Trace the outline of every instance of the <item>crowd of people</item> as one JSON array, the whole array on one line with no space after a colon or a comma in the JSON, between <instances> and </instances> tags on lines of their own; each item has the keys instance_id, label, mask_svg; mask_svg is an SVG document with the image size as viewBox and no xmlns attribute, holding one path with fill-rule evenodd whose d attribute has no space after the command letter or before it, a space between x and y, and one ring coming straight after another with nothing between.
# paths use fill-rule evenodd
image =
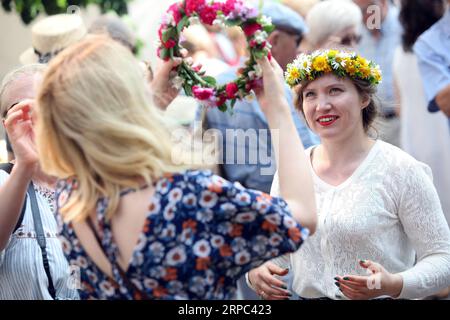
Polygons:
<instances>
[{"instance_id":1,"label":"crowd of people","mask_svg":"<svg viewBox=\"0 0 450 320\"><path fill-rule=\"evenodd\" d=\"M267 40L271 45L271 56L256 61L264 80L251 99L238 100L230 113L191 102L173 83L177 66L185 62L224 83L233 80L247 58L245 35L237 28L224 29L194 24L182 36L183 55L152 66L138 55L136 35L117 17L103 15L88 28L79 15L65 14L46 17L32 27L32 47L20 56L21 66L12 69L1 83L0 102L8 158L0 167L0 299L50 300L95 299L335 299L339 300L447 298L450 293L450 63L450 0L353 0L265 1L260 11L271 20L275 28ZM181 125L193 136L214 130L224 138L213 142L216 164L191 163L175 158L173 134ZM197 108L189 120L174 124L166 115L171 107L171 118L182 117L188 104ZM311 73L316 57L333 57L334 65L321 66L318 73ZM254 132L256 140L240 138L243 132ZM196 150L185 150L182 158L191 159ZM236 154L244 154L245 162L236 161ZM294 64L299 72L291 73Z\"/></svg>"}]
</instances>

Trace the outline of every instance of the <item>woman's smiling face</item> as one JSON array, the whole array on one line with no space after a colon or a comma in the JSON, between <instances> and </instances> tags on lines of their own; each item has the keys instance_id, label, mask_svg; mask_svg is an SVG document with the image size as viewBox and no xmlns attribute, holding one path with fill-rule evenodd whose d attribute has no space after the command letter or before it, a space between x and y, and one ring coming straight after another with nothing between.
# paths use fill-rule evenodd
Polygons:
<instances>
[{"instance_id":1,"label":"woman's smiling face","mask_svg":"<svg viewBox=\"0 0 450 320\"><path fill-rule=\"evenodd\" d=\"M363 99L359 93L356 87L350 79L346 78L340 78L332 74L327 74L307 84L302 91L303 109L305 117L311 129L322 139L346 138L354 134L359 130L364 131L361 110L370 103L370 98Z\"/></svg>"}]
</instances>

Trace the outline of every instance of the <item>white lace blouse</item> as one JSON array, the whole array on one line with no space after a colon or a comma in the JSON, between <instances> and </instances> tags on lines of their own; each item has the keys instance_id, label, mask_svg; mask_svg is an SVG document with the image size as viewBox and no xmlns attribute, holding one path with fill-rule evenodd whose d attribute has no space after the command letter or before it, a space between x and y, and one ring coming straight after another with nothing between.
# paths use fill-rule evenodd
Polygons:
<instances>
[{"instance_id":1,"label":"white lace blouse","mask_svg":"<svg viewBox=\"0 0 450 320\"><path fill-rule=\"evenodd\" d=\"M302 297L313 298L325 296L334 299L346 299L334 284L334 277L355 274L366 275L366 271L358 265L358 261L368 259L379 263L392 273L399 273L403 278L403 287L399 298L411 299L424 297L450 285L450 231L442 211L437 193L432 182L431 170L424 164L416 160L398 148L382 141L377 141L366 158L349 178L338 186L331 186L317 176L311 166L318 209L318 224L316 233L310 237L297 252L276 259L273 261L284 268L290 267L293 277L292 290ZM275 195L279 194L278 176L275 175L271 193ZM305 151L310 155L312 147Z\"/></svg>"}]
</instances>

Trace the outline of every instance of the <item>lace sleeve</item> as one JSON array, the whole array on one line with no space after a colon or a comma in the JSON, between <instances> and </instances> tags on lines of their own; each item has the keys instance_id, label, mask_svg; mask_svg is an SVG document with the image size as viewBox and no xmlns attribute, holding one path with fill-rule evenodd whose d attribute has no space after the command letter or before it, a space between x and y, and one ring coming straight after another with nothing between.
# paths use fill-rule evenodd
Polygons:
<instances>
[{"instance_id":1,"label":"lace sleeve","mask_svg":"<svg viewBox=\"0 0 450 320\"><path fill-rule=\"evenodd\" d=\"M432 182L430 167L421 164L421 167L413 166L407 169L404 179L404 187L401 195L399 209L399 217L406 233L411 241L417 253L417 264L410 269L400 273L403 278L403 288L399 298L413 299L428 296L450 285L450 232L441 207L437 193Z\"/></svg>"}]
</instances>

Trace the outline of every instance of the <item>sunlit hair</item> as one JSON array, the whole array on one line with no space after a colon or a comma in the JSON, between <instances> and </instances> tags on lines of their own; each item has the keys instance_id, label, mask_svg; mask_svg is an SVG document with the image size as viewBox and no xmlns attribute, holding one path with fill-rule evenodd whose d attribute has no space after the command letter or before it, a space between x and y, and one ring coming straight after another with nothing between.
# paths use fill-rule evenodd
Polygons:
<instances>
[{"instance_id":1,"label":"sunlit hair","mask_svg":"<svg viewBox=\"0 0 450 320\"><path fill-rule=\"evenodd\" d=\"M37 74L42 73L45 69L47 65L41 64L29 64L17 68L11 71L3 78L0 89L0 114L4 117L10 106L7 104L11 101L6 101L7 92L14 83L21 80L29 77L33 77Z\"/></svg>"},{"instance_id":2,"label":"sunlit hair","mask_svg":"<svg viewBox=\"0 0 450 320\"><path fill-rule=\"evenodd\" d=\"M329 37L349 27L355 27L357 31L361 28L362 22L362 14L360 8L350 0L326 0L314 5L308 13L306 19L306 23L309 29L309 30L306 36L309 42L315 47L317 47L324 43Z\"/></svg>"},{"instance_id":3,"label":"sunlit hair","mask_svg":"<svg viewBox=\"0 0 450 320\"><path fill-rule=\"evenodd\" d=\"M43 82L37 98L38 108L36 134L38 150L42 168L46 173L62 178L76 177L78 183L78 187L60 209L66 221L85 219L95 209L96 203L100 197L110 198L106 217L111 218L118 206L121 191L125 188L137 188L144 182L148 184L167 173L178 172L184 169L172 161L170 136L157 109L151 104L140 67L130 51L120 44L104 36L95 35L88 38L66 49L53 59L44 75Z\"/></svg>"}]
</instances>

